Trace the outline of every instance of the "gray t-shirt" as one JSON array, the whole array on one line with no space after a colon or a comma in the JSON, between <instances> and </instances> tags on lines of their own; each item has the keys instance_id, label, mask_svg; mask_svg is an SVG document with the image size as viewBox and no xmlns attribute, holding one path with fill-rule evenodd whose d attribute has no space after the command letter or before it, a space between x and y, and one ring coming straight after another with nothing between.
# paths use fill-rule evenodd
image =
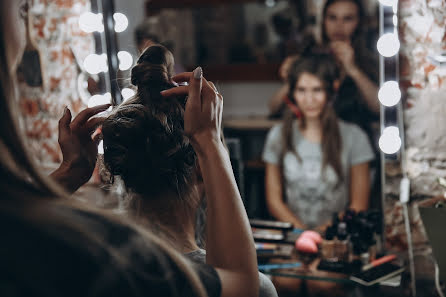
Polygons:
<instances>
[{"instance_id":1,"label":"gray t-shirt","mask_svg":"<svg viewBox=\"0 0 446 297\"><path fill-rule=\"evenodd\" d=\"M277 291L276 290L273 284L269 278L265 275L263 273L259 272L259 297L278 297ZM192 252L185 254L186 257L195 262L200 263L206 263L206 251L202 249L199 249Z\"/></svg>"},{"instance_id":2,"label":"gray t-shirt","mask_svg":"<svg viewBox=\"0 0 446 297\"><path fill-rule=\"evenodd\" d=\"M344 210L349 204L349 190L350 170L352 166L374 160L374 154L366 134L356 125L338 120L342 142L341 160L344 179L339 185L337 174L331 166L327 166L322 171L322 159L321 144L313 143L305 139L299 130L297 120L293 124L293 144L302 161L301 163L293 152L286 152L281 161L282 145L282 124L275 125L268 134L263 153L263 160L268 163L283 166L283 189L286 203L292 212L309 228L313 228L328 222L334 213Z\"/></svg>"}]
</instances>

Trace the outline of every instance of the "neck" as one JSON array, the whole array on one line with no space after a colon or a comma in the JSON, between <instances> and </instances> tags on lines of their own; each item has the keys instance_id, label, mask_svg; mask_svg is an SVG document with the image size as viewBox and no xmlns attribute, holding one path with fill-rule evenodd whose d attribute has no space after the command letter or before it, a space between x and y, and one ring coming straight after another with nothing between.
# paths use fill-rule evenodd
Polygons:
<instances>
[{"instance_id":1,"label":"neck","mask_svg":"<svg viewBox=\"0 0 446 297\"><path fill-rule=\"evenodd\" d=\"M306 118L305 121L306 126L305 130L320 130L322 125L321 124L321 120L318 118Z\"/></svg>"},{"instance_id":2,"label":"neck","mask_svg":"<svg viewBox=\"0 0 446 297\"><path fill-rule=\"evenodd\" d=\"M171 194L155 199L151 199L137 198L138 200L135 214L138 220L147 226L152 228L152 231L158 232L161 235L175 248L182 253L187 253L195 250L199 248L195 240L195 226L196 208L176 197L176 194ZM195 197L188 197L196 194L191 192L184 200L192 199Z\"/></svg>"}]
</instances>

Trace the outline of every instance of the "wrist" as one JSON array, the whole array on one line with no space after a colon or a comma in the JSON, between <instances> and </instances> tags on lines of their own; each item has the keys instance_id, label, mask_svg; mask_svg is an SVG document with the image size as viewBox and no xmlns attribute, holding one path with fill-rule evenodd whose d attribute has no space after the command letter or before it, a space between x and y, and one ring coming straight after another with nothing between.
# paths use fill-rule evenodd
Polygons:
<instances>
[{"instance_id":1,"label":"wrist","mask_svg":"<svg viewBox=\"0 0 446 297\"><path fill-rule=\"evenodd\" d=\"M356 77L360 73L360 69L354 64L351 65L345 68L348 75L352 77L352 78Z\"/></svg>"},{"instance_id":2,"label":"wrist","mask_svg":"<svg viewBox=\"0 0 446 297\"><path fill-rule=\"evenodd\" d=\"M203 155L204 155L217 151L220 147L224 147L222 142L218 133L206 132L202 132L204 133L199 133L191 137L191 143L198 156Z\"/></svg>"}]
</instances>

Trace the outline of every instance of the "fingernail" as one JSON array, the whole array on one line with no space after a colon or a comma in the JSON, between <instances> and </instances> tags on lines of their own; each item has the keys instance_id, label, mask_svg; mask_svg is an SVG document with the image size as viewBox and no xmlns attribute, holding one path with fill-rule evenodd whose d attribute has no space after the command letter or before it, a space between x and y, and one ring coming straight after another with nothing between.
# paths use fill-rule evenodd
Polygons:
<instances>
[{"instance_id":1,"label":"fingernail","mask_svg":"<svg viewBox=\"0 0 446 297\"><path fill-rule=\"evenodd\" d=\"M201 67L197 67L193 72L193 75L196 80L197 78L197 80L202 78L202 73L203 75L202 69Z\"/></svg>"}]
</instances>

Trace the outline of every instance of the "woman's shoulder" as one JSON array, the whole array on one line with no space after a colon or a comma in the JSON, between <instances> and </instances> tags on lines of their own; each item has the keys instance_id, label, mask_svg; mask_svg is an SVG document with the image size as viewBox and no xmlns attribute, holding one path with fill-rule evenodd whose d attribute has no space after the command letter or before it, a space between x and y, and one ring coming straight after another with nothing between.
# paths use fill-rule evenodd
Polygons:
<instances>
[{"instance_id":1,"label":"woman's shoulder","mask_svg":"<svg viewBox=\"0 0 446 297\"><path fill-rule=\"evenodd\" d=\"M344 121L339 119L338 121L339 125L340 133L342 137L347 137L353 139L356 137L365 135L363 136L367 137L365 133L357 124Z\"/></svg>"}]
</instances>

